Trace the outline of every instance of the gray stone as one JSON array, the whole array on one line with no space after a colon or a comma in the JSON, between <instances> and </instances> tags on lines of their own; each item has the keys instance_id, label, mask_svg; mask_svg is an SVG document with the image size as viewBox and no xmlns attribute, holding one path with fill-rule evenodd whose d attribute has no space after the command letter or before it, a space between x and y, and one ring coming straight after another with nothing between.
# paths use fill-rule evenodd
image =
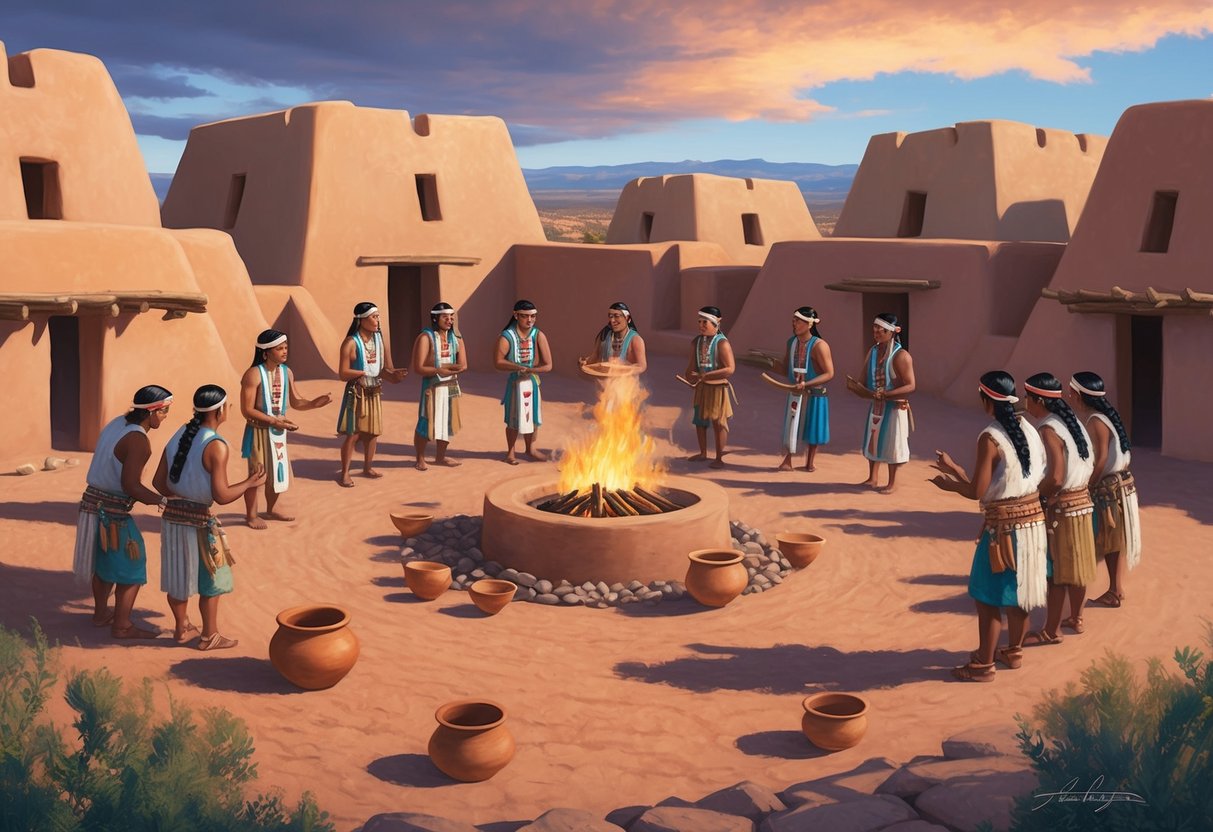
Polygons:
<instances>
[{"instance_id":1,"label":"gray stone","mask_svg":"<svg viewBox=\"0 0 1213 832\"><path fill-rule=\"evenodd\" d=\"M551 594L554 588L552 582L546 579L542 579L537 581L534 587L539 594Z\"/></svg>"},{"instance_id":2,"label":"gray stone","mask_svg":"<svg viewBox=\"0 0 1213 832\"><path fill-rule=\"evenodd\" d=\"M630 829L631 824L651 807L644 805L633 805L631 806L621 807L611 811L606 815L605 820L625 829Z\"/></svg>"},{"instance_id":3,"label":"gray stone","mask_svg":"<svg viewBox=\"0 0 1213 832\"><path fill-rule=\"evenodd\" d=\"M717 791L704 797L694 805L698 808L746 817L755 822L759 821L769 813L786 810L786 806L769 788L749 781L744 781Z\"/></svg>"},{"instance_id":4,"label":"gray stone","mask_svg":"<svg viewBox=\"0 0 1213 832\"><path fill-rule=\"evenodd\" d=\"M876 757L864 761L853 769L789 786L779 796L790 808L807 804L822 805L850 800L871 795L877 792L879 786L886 781L897 768L897 764L888 758Z\"/></svg>"},{"instance_id":5,"label":"gray stone","mask_svg":"<svg viewBox=\"0 0 1213 832\"><path fill-rule=\"evenodd\" d=\"M15 469L17 474L24 476L32 475L37 472L37 467L31 463L26 463L19 466Z\"/></svg>"},{"instance_id":6,"label":"gray stone","mask_svg":"<svg viewBox=\"0 0 1213 832\"><path fill-rule=\"evenodd\" d=\"M563 596L561 599L564 604L571 605L579 605L584 603L584 598L574 593L570 593Z\"/></svg>"},{"instance_id":7,"label":"gray stone","mask_svg":"<svg viewBox=\"0 0 1213 832\"><path fill-rule=\"evenodd\" d=\"M694 803L677 796L673 795L667 797L658 803L656 807L694 807Z\"/></svg>"},{"instance_id":8,"label":"gray stone","mask_svg":"<svg viewBox=\"0 0 1213 832\"><path fill-rule=\"evenodd\" d=\"M754 824L750 819L691 807L660 805L642 814L629 828L629 832L753 832Z\"/></svg>"},{"instance_id":9,"label":"gray stone","mask_svg":"<svg viewBox=\"0 0 1213 832\"><path fill-rule=\"evenodd\" d=\"M537 578L532 574L524 572L519 572L515 581L519 586L528 587L534 587L537 582Z\"/></svg>"},{"instance_id":10,"label":"gray stone","mask_svg":"<svg viewBox=\"0 0 1213 832\"><path fill-rule=\"evenodd\" d=\"M763 821L759 832L805 832L809 830L829 830L833 832L875 832L895 823L919 818L914 809L902 800L889 796L864 796L849 801L819 805L807 804L783 813L772 814Z\"/></svg>"},{"instance_id":11,"label":"gray stone","mask_svg":"<svg viewBox=\"0 0 1213 832\"><path fill-rule=\"evenodd\" d=\"M517 583L518 571L512 568L504 568L499 574L499 578Z\"/></svg>"},{"instance_id":12,"label":"gray stone","mask_svg":"<svg viewBox=\"0 0 1213 832\"><path fill-rule=\"evenodd\" d=\"M598 594L602 596L606 596L611 591L609 585L602 581L600 581L594 585L594 589L596 590Z\"/></svg>"},{"instance_id":13,"label":"gray stone","mask_svg":"<svg viewBox=\"0 0 1213 832\"><path fill-rule=\"evenodd\" d=\"M784 578L780 574L776 573L768 575L768 579L771 583L776 585L781 584Z\"/></svg>"},{"instance_id":14,"label":"gray stone","mask_svg":"<svg viewBox=\"0 0 1213 832\"><path fill-rule=\"evenodd\" d=\"M974 727L946 739L942 744L943 755L950 759L964 759L1002 755L1016 756L1022 753L1015 735L1017 731L1013 723L993 723Z\"/></svg>"},{"instance_id":15,"label":"gray stone","mask_svg":"<svg viewBox=\"0 0 1213 832\"><path fill-rule=\"evenodd\" d=\"M582 584L578 587L588 593L596 589L596 586L593 582L587 581Z\"/></svg>"},{"instance_id":16,"label":"gray stone","mask_svg":"<svg viewBox=\"0 0 1213 832\"><path fill-rule=\"evenodd\" d=\"M543 593L537 595L535 599L537 603L548 605L552 605L560 603L560 596L550 593Z\"/></svg>"},{"instance_id":17,"label":"gray stone","mask_svg":"<svg viewBox=\"0 0 1213 832\"><path fill-rule=\"evenodd\" d=\"M481 568L476 568L470 572L470 577L477 580L487 577L487 573Z\"/></svg>"},{"instance_id":18,"label":"gray stone","mask_svg":"<svg viewBox=\"0 0 1213 832\"><path fill-rule=\"evenodd\" d=\"M997 832L1008 830L1011 824L1011 812L1017 798L1032 794L1038 787L1039 782L1035 773L1029 770L995 772L978 776L959 776L934 786L919 795L914 804L924 819L955 829L974 829L983 822L989 822Z\"/></svg>"},{"instance_id":19,"label":"gray stone","mask_svg":"<svg viewBox=\"0 0 1213 832\"><path fill-rule=\"evenodd\" d=\"M609 591L617 593L625 589L625 585L621 583L617 582L609 585Z\"/></svg>"},{"instance_id":20,"label":"gray stone","mask_svg":"<svg viewBox=\"0 0 1213 832\"><path fill-rule=\"evenodd\" d=\"M938 758L905 765L888 777L875 791L879 794L886 794L909 800L913 799L934 786L953 780L968 782L979 781L989 777L1007 774L1019 774L1031 770L1030 761L1025 757L1001 756L951 760Z\"/></svg>"},{"instance_id":21,"label":"gray stone","mask_svg":"<svg viewBox=\"0 0 1213 832\"><path fill-rule=\"evenodd\" d=\"M465 557L461 557L457 562L456 567L458 571L465 574L469 573L476 568L476 564L472 559Z\"/></svg>"},{"instance_id":22,"label":"gray stone","mask_svg":"<svg viewBox=\"0 0 1213 832\"><path fill-rule=\"evenodd\" d=\"M58 470L64 466L66 460L65 459L52 456L48 456L44 459L43 470L47 471Z\"/></svg>"},{"instance_id":23,"label":"gray stone","mask_svg":"<svg viewBox=\"0 0 1213 832\"><path fill-rule=\"evenodd\" d=\"M74 467L80 465L80 459L72 457L74 458L67 458L65 461L65 465L69 467Z\"/></svg>"},{"instance_id":24,"label":"gray stone","mask_svg":"<svg viewBox=\"0 0 1213 832\"><path fill-rule=\"evenodd\" d=\"M478 548L472 547L467 550L467 555L478 561L483 561L484 557L482 551Z\"/></svg>"},{"instance_id":25,"label":"gray stone","mask_svg":"<svg viewBox=\"0 0 1213 832\"><path fill-rule=\"evenodd\" d=\"M563 597L571 594L575 594L574 588L567 586L560 586L555 588L552 594L556 595L558 597Z\"/></svg>"},{"instance_id":26,"label":"gray stone","mask_svg":"<svg viewBox=\"0 0 1213 832\"><path fill-rule=\"evenodd\" d=\"M748 568L758 569L763 565L763 560L758 555L750 554L743 558L744 565Z\"/></svg>"},{"instance_id":27,"label":"gray stone","mask_svg":"<svg viewBox=\"0 0 1213 832\"><path fill-rule=\"evenodd\" d=\"M644 588L645 585L637 580L632 580L626 587L634 593L638 590Z\"/></svg>"},{"instance_id":28,"label":"gray stone","mask_svg":"<svg viewBox=\"0 0 1213 832\"><path fill-rule=\"evenodd\" d=\"M369 819L362 827L362 832L477 832L476 827L469 824L437 816L418 813L397 812L378 814Z\"/></svg>"},{"instance_id":29,"label":"gray stone","mask_svg":"<svg viewBox=\"0 0 1213 832\"><path fill-rule=\"evenodd\" d=\"M753 542L746 542L743 546L744 551L753 555L760 555L764 554L762 547L758 544Z\"/></svg>"},{"instance_id":30,"label":"gray stone","mask_svg":"<svg viewBox=\"0 0 1213 832\"><path fill-rule=\"evenodd\" d=\"M518 832L576 832L618 832L620 827L587 811L567 808L555 808L546 812L533 822L519 828Z\"/></svg>"}]
</instances>

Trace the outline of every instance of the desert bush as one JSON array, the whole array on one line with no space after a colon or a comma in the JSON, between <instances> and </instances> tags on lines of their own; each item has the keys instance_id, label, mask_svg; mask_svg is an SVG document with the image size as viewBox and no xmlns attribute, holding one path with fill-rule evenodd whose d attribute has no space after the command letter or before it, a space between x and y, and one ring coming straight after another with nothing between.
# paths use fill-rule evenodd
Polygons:
<instances>
[{"instance_id":1,"label":"desert bush","mask_svg":"<svg viewBox=\"0 0 1213 832\"><path fill-rule=\"evenodd\" d=\"M74 715L75 742L69 742L42 714L58 678L54 651L35 621L29 640L0 625L0 832L32 830L127 830L134 832L169 830L271 830L275 832L330 832L334 829L308 792L291 808L276 792L245 799L245 787L256 779L256 765L250 761L255 747L243 721L221 708L203 708L196 719L192 709L170 698L167 717L157 711L150 679L132 687L104 669L70 673L63 694Z\"/></svg>"},{"instance_id":2,"label":"desert bush","mask_svg":"<svg viewBox=\"0 0 1213 832\"><path fill-rule=\"evenodd\" d=\"M1020 746L1031 759L1041 782L1036 796L1018 800L1013 816L1013 829L1019 832L1066 830L1213 830L1213 682L1213 666L1200 651L1186 647L1173 653L1181 674L1169 673L1159 659L1150 660L1143 680L1126 658L1110 652L1082 673L1081 684L1050 692L1034 710L1034 723L1018 716ZM1087 792L1124 792L1139 796L1146 802L1116 802L1108 804ZM1066 801L1048 800L1038 795L1061 792L1069 793ZM1205 640L1213 648L1213 625Z\"/></svg>"}]
</instances>

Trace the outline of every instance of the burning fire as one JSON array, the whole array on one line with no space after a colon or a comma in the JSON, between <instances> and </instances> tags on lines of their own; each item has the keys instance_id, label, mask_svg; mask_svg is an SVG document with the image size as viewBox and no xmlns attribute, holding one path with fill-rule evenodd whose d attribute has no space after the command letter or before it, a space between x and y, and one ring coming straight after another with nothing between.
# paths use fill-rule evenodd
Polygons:
<instances>
[{"instance_id":1,"label":"burning fire","mask_svg":"<svg viewBox=\"0 0 1213 832\"><path fill-rule=\"evenodd\" d=\"M596 483L606 490L629 490L637 487L653 489L664 479L665 469L656 456L655 443L643 430L640 408L648 395L634 374L607 377L593 410L594 426L589 434L576 439L566 446L559 465L560 473L559 493L566 494L575 489L580 492L588 491Z\"/></svg>"}]
</instances>

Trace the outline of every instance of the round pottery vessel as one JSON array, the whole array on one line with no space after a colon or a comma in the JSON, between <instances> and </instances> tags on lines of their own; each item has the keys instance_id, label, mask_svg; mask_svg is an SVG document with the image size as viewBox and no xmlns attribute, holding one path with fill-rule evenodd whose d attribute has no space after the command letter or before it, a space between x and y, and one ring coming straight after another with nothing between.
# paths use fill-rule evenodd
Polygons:
<instances>
[{"instance_id":1,"label":"round pottery vessel","mask_svg":"<svg viewBox=\"0 0 1213 832\"><path fill-rule=\"evenodd\" d=\"M738 596L748 584L749 577L743 562L743 554L731 549L705 549L692 552L688 555L690 562L685 580L686 589L700 604L712 607L723 607Z\"/></svg>"},{"instance_id":2,"label":"round pottery vessel","mask_svg":"<svg viewBox=\"0 0 1213 832\"><path fill-rule=\"evenodd\" d=\"M485 700L464 700L443 704L434 714L439 725L430 738L428 752L435 766L453 779L465 782L477 782L489 779L509 763L515 753L515 741L505 725L505 712L501 705Z\"/></svg>"},{"instance_id":3,"label":"round pottery vessel","mask_svg":"<svg viewBox=\"0 0 1213 832\"><path fill-rule=\"evenodd\" d=\"M506 607L512 600L517 590L517 585L507 580L493 579L481 579L471 584L468 590L469 595L474 604L482 611L489 615L494 615Z\"/></svg>"},{"instance_id":4,"label":"round pottery vessel","mask_svg":"<svg viewBox=\"0 0 1213 832\"><path fill-rule=\"evenodd\" d=\"M452 573L451 568L444 564L428 561L408 561L403 564L404 575L407 586L415 596L425 600L434 600L443 594L450 586Z\"/></svg>"},{"instance_id":5,"label":"round pottery vessel","mask_svg":"<svg viewBox=\"0 0 1213 832\"><path fill-rule=\"evenodd\" d=\"M825 543L825 538L814 534L806 533L785 532L776 536L779 550L795 569L805 568L813 562L821 552Z\"/></svg>"},{"instance_id":6,"label":"round pottery vessel","mask_svg":"<svg viewBox=\"0 0 1213 832\"><path fill-rule=\"evenodd\" d=\"M359 641L349 626L350 617L347 611L337 606L311 604L288 608L277 615L278 628L269 644L269 657L275 669L292 684L307 690L325 689L337 684L352 669L359 655Z\"/></svg>"},{"instance_id":7,"label":"round pottery vessel","mask_svg":"<svg viewBox=\"0 0 1213 832\"><path fill-rule=\"evenodd\" d=\"M856 745L866 733L868 702L855 694L828 692L807 696L803 702L805 713L802 719L802 731L813 744L827 751L839 751Z\"/></svg>"},{"instance_id":8,"label":"round pottery vessel","mask_svg":"<svg viewBox=\"0 0 1213 832\"><path fill-rule=\"evenodd\" d=\"M433 515L414 511L412 512L394 512L390 514L391 520L403 537L407 538L419 535L429 528L433 520Z\"/></svg>"}]
</instances>

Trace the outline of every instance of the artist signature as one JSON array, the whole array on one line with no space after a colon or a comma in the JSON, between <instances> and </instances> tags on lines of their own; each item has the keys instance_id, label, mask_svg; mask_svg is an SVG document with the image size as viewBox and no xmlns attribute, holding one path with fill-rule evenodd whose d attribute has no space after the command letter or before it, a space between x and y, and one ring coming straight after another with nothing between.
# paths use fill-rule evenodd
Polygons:
<instances>
[{"instance_id":1,"label":"artist signature","mask_svg":"<svg viewBox=\"0 0 1213 832\"><path fill-rule=\"evenodd\" d=\"M1106 791L1101 789L1104 779L1103 775L1098 775L1085 791L1078 791L1079 778L1075 778L1066 784L1061 791L1036 793L1032 796L1042 800L1032 808L1032 812L1042 808L1055 800L1059 803L1101 803L1094 811L1101 812L1113 803L1134 803L1146 806L1145 798L1135 793L1127 791Z\"/></svg>"}]
</instances>

